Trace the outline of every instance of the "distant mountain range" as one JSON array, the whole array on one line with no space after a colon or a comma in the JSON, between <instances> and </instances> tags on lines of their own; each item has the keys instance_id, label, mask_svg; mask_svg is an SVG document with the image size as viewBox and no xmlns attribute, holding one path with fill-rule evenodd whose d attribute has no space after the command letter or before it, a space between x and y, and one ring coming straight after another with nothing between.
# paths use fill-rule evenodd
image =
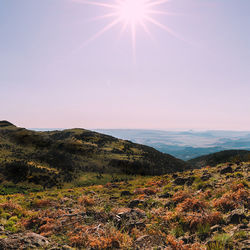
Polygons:
<instances>
[{"instance_id":1,"label":"distant mountain range","mask_svg":"<svg viewBox=\"0 0 250 250\"><path fill-rule=\"evenodd\" d=\"M238 150L250 150L250 131L202 131L202 132L190 130L191 131L169 131L147 130L143 130L111 129L99 129L94 131L110 135L115 136L115 137L150 146L164 153L167 153L184 160L189 160L200 156L209 154L225 150L229 150L233 149Z\"/></svg>"}]
</instances>

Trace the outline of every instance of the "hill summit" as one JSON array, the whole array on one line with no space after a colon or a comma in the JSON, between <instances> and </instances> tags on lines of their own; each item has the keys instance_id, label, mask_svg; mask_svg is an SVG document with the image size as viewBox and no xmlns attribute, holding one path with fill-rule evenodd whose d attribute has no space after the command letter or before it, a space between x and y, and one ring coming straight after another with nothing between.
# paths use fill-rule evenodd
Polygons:
<instances>
[{"instance_id":1,"label":"hill summit","mask_svg":"<svg viewBox=\"0 0 250 250\"><path fill-rule=\"evenodd\" d=\"M34 183L52 186L58 183L72 181L81 172L114 173L152 175L159 175L172 172L181 171L189 168L188 164L170 155L162 153L150 147L118 139L114 137L83 129L68 129L61 131L57 131L39 132L17 127L7 121L1 121L0 126L0 173L3 179L7 179L16 183L26 181Z\"/></svg>"},{"instance_id":2,"label":"hill summit","mask_svg":"<svg viewBox=\"0 0 250 250\"><path fill-rule=\"evenodd\" d=\"M0 127L2 127L15 126L13 124L7 121L3 120L4 121L0 121Z\"/></svg>"}]
</instances>

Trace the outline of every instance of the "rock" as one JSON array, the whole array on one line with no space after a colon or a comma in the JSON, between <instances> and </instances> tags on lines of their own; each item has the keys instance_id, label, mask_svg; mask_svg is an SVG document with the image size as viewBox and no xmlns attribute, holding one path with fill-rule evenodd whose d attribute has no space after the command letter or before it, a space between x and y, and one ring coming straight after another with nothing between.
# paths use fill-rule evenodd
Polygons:
<instances>
[{"instance_id":1,"label":"rock","mask_svg":"<svg viewBox=\"0 0 250 250\"><path fill-rule=\"evenodd\" d=\"M165 203L164 208L168 208L168 209L173 206L174 206L174 202L170 200L169 200Z\"/></svg>"},{"instance_id":2,"label":"rock","mask_svg":"<svg viewBox=\"0 0 250 250\"><path fill-rule=\"evenodd\" d=\"M173 174L172 177L173 179L174 177L174 179L178 177L178 175L177 174Z\"/></svg>"},{"instance_id":3,"label":"rock","mask_svg":"<svg viewBox=\"0 0 250 250\"><path fill-rule=\"evenodd\" d=\"M179 177L174 180L174 184L179 185L184 185L186 183L186 179L184 178Z\"/></svg>"},{"instance_id":4,"label":"rock","mask_svg":"<svg viewBox=\"0 0 250 250\"><path fill-rule=\"evenodd\" d=\"M242 168L239 166L235 168L235 172L242 171Z\"/></svg>"},{"instance_id":5,"label":"rock","mask_svg":"<svg viewBox=\"0 0 250 250\"><path fill-rule=\"evenodd\" d=\"M165 246L165 241L164 237L156 235L143 235L134 241L134 244L132 249L140 250L145 249L145 250L152 249L156 249L158 250L162 249L166 249Z\"/></svg>"},{"instance_id":6,"label":"rock","mask_svg":"<svg viewBox=\"0 0 250 250\"><path fill-rule=\"evenodd\" d=\"M121 219L130 220L137 220L139 217L139 219L141 218L145 218L146 215L145 212L142 211L138 209L131 209L130 211L126 211L124 212L118 213L118 215Z\"/></svg>"},{"instance_id":7,"label":"rock","mask_svg":"<svg viewBox=\"0 0 250 250\"><path fill-rule=\"evenodd\" d=\"M4 229L5 231L4 226L0 225L0 231L4 231Z\"/></svg>"},{"instance_id":8,"label":"rock","mask_svg":"<svg viewBox=\"0 0 250 250\"><path fill-rule=\"evenodd\" d=\"M49 245L49 241L44 237L38 234L31 232L27 233L22 233L9 235L7 238L0 239L0 248L1 250L20 249L29 249L34 248L36 249L48 246Z\"/></svg>"},{"instance_id":9,"label":"rock","mask_svg":"<svg viewBox=\"0 0 250 250\"><path fill-rule=\"evenodd\" d=\"M112 247L110 248L115 249L120 249L120 243L116 240L114 241L112 241Z\"/></svg>"},{"instance_id":10,"label":"rock","mask_svg":"<svg viewBox=\"0 0 250 250\"><path fill-rule=\"evenodd\" d=\"M215 232L223 232L224 231L220 225L215 225L210 228L210 229L212 233Z\"/></svg>"},{"instance_id":11,"label":"rock","mask_svg":"<svg viewBox=\"0 0 250 250\"><path fill-rule=\"evenodd\" d=\"M173 195L167 192L161 195L159 195L159 198L171 198Z\"/></svg>"},{"instance_id":12,"label":"rock","mask_svg":"<svg viewBox=\"0 0 250 250\"><path fill-rule=\"evenodd\" d=\"M120 195L121 196L128 196L132 195L130 192L130 191L125 190L127 191L122 191Z\"/></svg>"},{"instance_id":13,"label":"rock","mask_svg":"<svg viewBox=\"0 0 250 250\"><path fill-rule=\"evenodd\" d=\"M201 178L202 181L206 181L210 179L211 178L211 174L210 174L206 173L208 174L203 174L203 176Z\"/></svg>"},{"instance_id":14,"label":"rock","mask_svg":"<svg viewBox=\"0 0 250 250\"><path fill-rule=\"evenodd\" d=\"M232 173L233 171L232 167L230 166L225 166L227 167L223 167L220 171L220 174Z\"/></svg>"},{"instance_id":15,"label":"rock","mask_svg":"<svg viewBox=\"0 0 250 250\"><path fill-rule=\"evenodd\" d=\"M249 227L245 224L239 224L238 227L240 229L247 229Z\"/></svg>"},{"instance_id":16,"label":"rock","mask_svg":"<svg viewBox=\"0 0 250 250\"><path fill-rule=\"evenodd\" d=\"M73 250L73 248L67 245L63 245L62 248L62 250Z\"/></svg>"},{"instance_id":17,"label":"rock","mask_svg":"<svg viewBox=\"0 0 250 250\"><path fill-rule=\"evenodd\" d=\"M240 209L236 209L234 210L230 213L226 219L226 222L229 224L238 224L242 222L242 220L247 218L243 211Z\"/></svg>"},{"instance_id":18,"label":"rock","mask_svg":"<svg viewBox=\"0 0 250 250\"><path fill-rule=\"evenodd\" d=\"M128 204L129 209L130 208L138 207L139 204L144 204L144 202L140 200L136 199L136 200L129 201L131 202Z\"/></svg>"},{"instance_id":19,"label":"rock","mask_svg":"<svg viewBox=\"0 0 250 250\"><path fill-rule=\"evenodd\" d=\"M191 186L193 183L195 179L195 177L191 176L186 178L179 177L174 180L174 184L178 185L182 185L187 184L185 185Z\"/></svg>"},{"instance_id":20,"label":"rock","mask_svg":"<svg viewBox=\"0 0 250 250\"><path fill-rule=\"evenodd\" d=\"M241 242L242 246L241 249L244 250L249 250L250 248L250 240L248 239L246 240L245 240Z\"/></svg>"},{"instance_id":21,"label":"rock","mask_svg":"<svg viewBox=\"0 0 250 250\"><path fill-rule=\"evenodd\" d=\"M118 197L112 196L108 199L111 200L116 200L120 198Z\"/></svg>"},{"instance_id":22,"label":"rock","mask_svg":"<svg viewBox=\"0 0 250 250\"><path fill-rule=\"evenodd\" d=\"M129 223L127 226L127 230L128 229L130 233L132 229L135 228L142 230L146 227L146 226L144 222L131 222L133 223Z\"/></svg>"},{"instance_id":23,"label":"rock","mask_svg":"<svg viewBox=\"0 0 250 250\"><path fill-rule=\"evenodd\" d=\"M150 240L150 236L148 235L144 235L142 236L135 240L137 241L134 242L139 243L140 243Z\"/></svg>"},{"instance_id":24,"label":"rock","mask_svg":"<svg viewBox=\"0 0 250 250\"><path fill-rule=\"evenodd\" d=\"M114 218L115 225L119 228L125 228L130 231L134 228L138 228L142 229L146 226L144 222L140 220L147 218L146 217L146 214L142 211L138 209L130 209L132 210L125 211L117 214Z\"/></svg>"},{"instance_id":25,"label":"rock","mask_svg":"<svg viewBox=\"0 0 250 250\"><path fill-rule=\"evenodd\" d=\"M195 177L191 176L192 177L188 177L186 180L186 183L184 183L188 186L191 186L193 183L195 179Z\"/></svg>"},{"instance_id":26,"label":"rock","mask_svg":"<svg viewBox=\"0 0 250 250\"><path fill-rule=\"evenodd\" d=\"M185 245L186 244L192 244L194 242L195 236L193 235L189 236L185 236L178 238L179 241L183 241Z\"/></svg>"}]
</instances>

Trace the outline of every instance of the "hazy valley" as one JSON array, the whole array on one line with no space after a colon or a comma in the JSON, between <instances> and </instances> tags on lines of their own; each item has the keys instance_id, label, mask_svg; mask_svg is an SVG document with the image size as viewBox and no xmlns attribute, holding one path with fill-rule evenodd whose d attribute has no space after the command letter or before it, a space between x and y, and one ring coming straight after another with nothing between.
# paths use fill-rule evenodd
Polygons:
<instances>
[{"instance_id":1,"label":"hazy valley","mask_svg":"<svg viewBox=\"0 0 250 250\"><path fill-rule=\"evenodd\" d=\"M229 150L233 149L238 150L250 150L250 131L204 131L200 132L191 130L189 131L169 131L147 130L137 130L101 129L96 130L96 131L114 136L119 138L146 145L153 147L161 152L170 154L180 159L189 160L200 156L225 150Z\"/></svg>"}]
</instances>

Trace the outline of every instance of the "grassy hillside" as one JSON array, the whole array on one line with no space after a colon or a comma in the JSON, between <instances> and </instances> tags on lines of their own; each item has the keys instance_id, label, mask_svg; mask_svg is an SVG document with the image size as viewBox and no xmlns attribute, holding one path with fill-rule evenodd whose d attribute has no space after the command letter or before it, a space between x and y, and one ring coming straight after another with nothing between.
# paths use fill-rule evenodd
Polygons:
<instances>
[{"instance_id":1,"label":"grassy hillside","mask_svg":"<svg viewBox=\"0 0 250 250\"><path fill-rule=\"evenodd\" d=\"M188 161L189 164L195 167L199 167L198 168L206 166L216 166L217 164L229 162L236 163L234 162L250 161L250 151L246 150L225 150L227 151L223 151L207 155L196 158Z\"/></svg>"},{"instance_id":2,"label":"grassy hillside","mask_svg":"<svg viewBox=\"0 0 250 250\"><path fill-rule=\"evenodd\" d=\"M78 177L80 172L96 172L99 174L107 173L128 174L158 175L171 172L180 171L188 168L188 164L169 155L161 153L150 147L137 144L88 130L80 129L72 129L60 131L41 132L37 132L17 127L5 120L0 123L0 182L6 179L15 183L26 182L43 185L45 187L49 187L59 185L63 182L69 182Z\"/></svg>"},{"instance_id":3,"label":"grassy hillside","mask_svg":"<svg viewBox=\"0 0 250 250\"><path fill-rule=\"evenodd\" d=\"M36 193L9 195L0 196L0 249L6 250L13 249L90 249L94 250L103 249L136 249L203 250L249 249L249 208L250 204L249 193L249 169L250 163L245 162L231 165L226 164L178 173L154 177L144 176L133 177L129 180L104 183L100 185L99 181L83 188L70 188Z\"/></svg>"}]
</instances>

